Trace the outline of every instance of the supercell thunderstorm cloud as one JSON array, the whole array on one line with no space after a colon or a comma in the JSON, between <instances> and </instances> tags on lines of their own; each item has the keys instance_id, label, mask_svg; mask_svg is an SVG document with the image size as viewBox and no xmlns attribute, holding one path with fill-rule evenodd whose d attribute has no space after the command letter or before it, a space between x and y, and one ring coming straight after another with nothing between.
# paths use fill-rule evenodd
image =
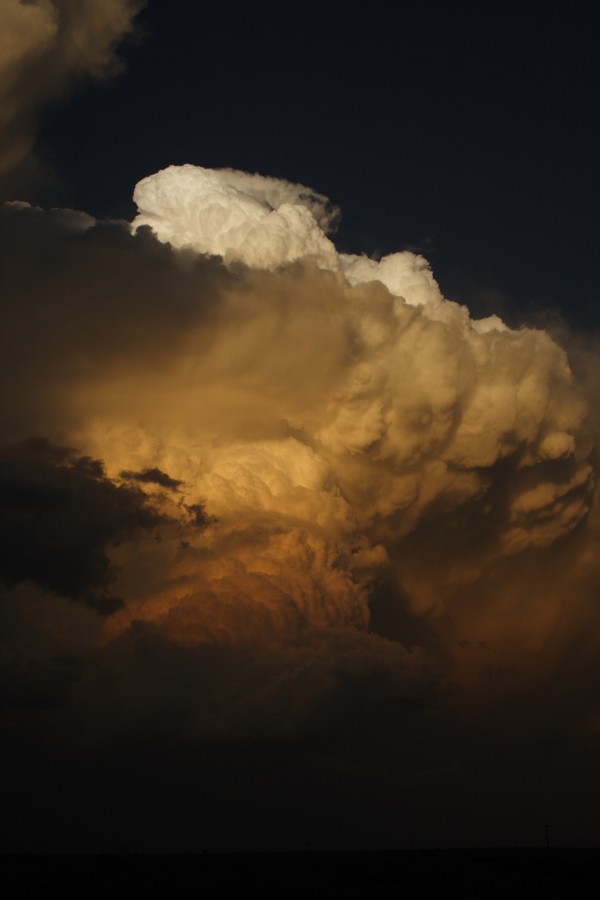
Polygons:
<instances>
[{"instance_id":1,"label":"supercell thunderstorm cloud","mask_svg":"<svg viewBox=\"0 0 600 900\"><path fill-rule=\"evenodd\" d=\"M116 795L129 811L109 840L137 831L144 847L162 847L164 835L146 823L177 813L179 845L247 840L251 809L267 805L255 845L294 844L312 819L309 803L322 803L315 841L375 841L403 811L406 829L452 831L451 809L461 802L468 828L484 828L482 807L499 808L502 827L526 809L536 824L563 765L584 773L568 789L581 799L600 722L597 622L598 528L595 506L597 447L594 368L587 350L538 328L510 329L499 317L473 318L466 307L443 297L426 258L405 250L376 259L337 252L334 241L339 211L328 198L305 186L236 170L180 165L141 179L133 193L138 212L132 222L101 220L73 209L44 209L15 199L0 208L1 384L0 449L3 737L10 758L36 771L27 802L15 786L13 838L51 845L54 797L45 780L72 783L62 822L65 846L101 846ZM30 153L38 109L80 75L102 76L112 68L115 40L130 29L137 3L97 5L42 1L4 4L0 13L19 53L1 57L5 170L16 169ZM88 800L98 821L83 840L68 823L82 790L102 770ZM212 823L191 837L180 797L187 791L204 804ZM516 781L527 786L523 800L506 787Z\"/></svg>"}]
</instances>

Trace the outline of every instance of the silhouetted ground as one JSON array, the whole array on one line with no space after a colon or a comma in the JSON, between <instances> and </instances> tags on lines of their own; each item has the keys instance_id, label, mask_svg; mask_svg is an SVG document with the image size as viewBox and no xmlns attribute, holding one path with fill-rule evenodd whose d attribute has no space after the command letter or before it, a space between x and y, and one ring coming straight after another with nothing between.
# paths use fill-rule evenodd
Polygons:
<instances>
[{"instance_id":1,"label":"silhouetted ground","mask_svg":"<svg viewBox=\"0 0 600 900\"><path fill-rule=\"evenodd\" d=\"M13 880L20 890L35 889L81 892L100 889L145 888L176 890L187 888L209 891L240 887L265 891L286 889L311 890L311 896L331 897L332 892L341 889L350 896L406 887L425 887L464 892L463 896L506 896L506 891L513 889L521 891L551 889L565 892L597 885L600 868L600 851L596 849L467 849L463 850L434 850L347 852L213 853L171 855L120 854L110 855L3 855L1 859L3 881Z\"/></svg>"}]
</instances>

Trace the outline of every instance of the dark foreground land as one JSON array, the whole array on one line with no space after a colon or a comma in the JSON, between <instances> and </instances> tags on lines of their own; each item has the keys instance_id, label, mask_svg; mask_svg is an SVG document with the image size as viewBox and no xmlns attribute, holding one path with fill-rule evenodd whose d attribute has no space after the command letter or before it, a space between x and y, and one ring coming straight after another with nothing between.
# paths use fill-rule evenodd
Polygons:
<instances>
[{"instance_id":1,"label":"dark foreground land","mask_svg":"<svg viewBox=\"0 0 600 900\"><path fill-rule=\"evenodd\" d=\"M108 889L138 889L146 887L171 891L202 890L205 896L215 896L225 888L249 888L267 893L284 890L311 890L311 897L329 897L339 890L353 896L413 887L464 891L466 896L506 896L506 890L533 891L549 890L569 892L597 888L600 871L600 851L596 849L523 849L489 849L335 852L223 853L152 855L141 854L75 855L14 854L1 856L3 881L9 879L23 890L57 888L64 895Z\"/></svg>"}]
</instances>

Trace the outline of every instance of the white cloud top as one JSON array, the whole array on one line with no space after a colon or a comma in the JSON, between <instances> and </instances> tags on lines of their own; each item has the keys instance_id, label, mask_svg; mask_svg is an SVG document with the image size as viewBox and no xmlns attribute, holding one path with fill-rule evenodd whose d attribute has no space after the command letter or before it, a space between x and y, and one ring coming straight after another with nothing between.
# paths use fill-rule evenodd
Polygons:
<instances>
[{"instance_id":1,"label":"white cloud top","mask_svg":"<svg viewBox=\"0 0 600 900\"><path fill-rule=\"evenodd\" d=\"M330 225L333 217L327 199L306 188L283 181L231 170L212 170L190 165L170 167L144 179L135 187L134 198L140 212L133 226L149 225L160 240L171 243L174 247L191 249L203 253L222 256L226 262L241 262L249 266L268 269L309 256L325 267L334 265L336 254L334 246L321 229Z\"/></svg>"}]
</instances>

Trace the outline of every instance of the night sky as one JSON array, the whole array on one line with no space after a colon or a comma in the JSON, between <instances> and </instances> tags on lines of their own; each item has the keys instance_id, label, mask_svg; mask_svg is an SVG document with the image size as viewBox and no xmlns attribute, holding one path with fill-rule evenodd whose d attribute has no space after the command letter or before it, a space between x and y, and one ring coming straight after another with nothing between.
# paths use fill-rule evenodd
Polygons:
<instances>
[{"instance_id":1,"label":"night sky","mask_svg":"<svg viewBox=\"0 0 600 900\"><path fill-rule=\"evenodd\" d=\"M258 10L245 4L217 8L187 0L174 4L153 0L139 16L140 37L119 50L128 70L117 81L80 91L73 100L44 114L40 148L62 179L65 201L98 216L131 216L131 185L167 165L187 163L257 172L309 185L338 203L344 213L336 245L344 251L386 254L404 248L426 254L446 295L486 311L505 310L518 321L525 311L554 308L579 326L597 325L598 278L597 161L600 150L596 110L600 48L599 12L592 2L500 3L441 2L345 4L343 13L328 3L263 3Z\"/></svg>"},{"instance_id":2,"label":"night sky","mask_svg":"<svg viewBox=\"0 0 600 900\"><path fill-rule=\"evenodd\" d=\"M2 851L175 851L543 845L548 824L555 845L597 845L600 721L598 449L598 198L600 13L593 2L404 3L203 4L189 0L0 0L0 404L0 733L6 766Z\"/></svg>"}]
</instances>

